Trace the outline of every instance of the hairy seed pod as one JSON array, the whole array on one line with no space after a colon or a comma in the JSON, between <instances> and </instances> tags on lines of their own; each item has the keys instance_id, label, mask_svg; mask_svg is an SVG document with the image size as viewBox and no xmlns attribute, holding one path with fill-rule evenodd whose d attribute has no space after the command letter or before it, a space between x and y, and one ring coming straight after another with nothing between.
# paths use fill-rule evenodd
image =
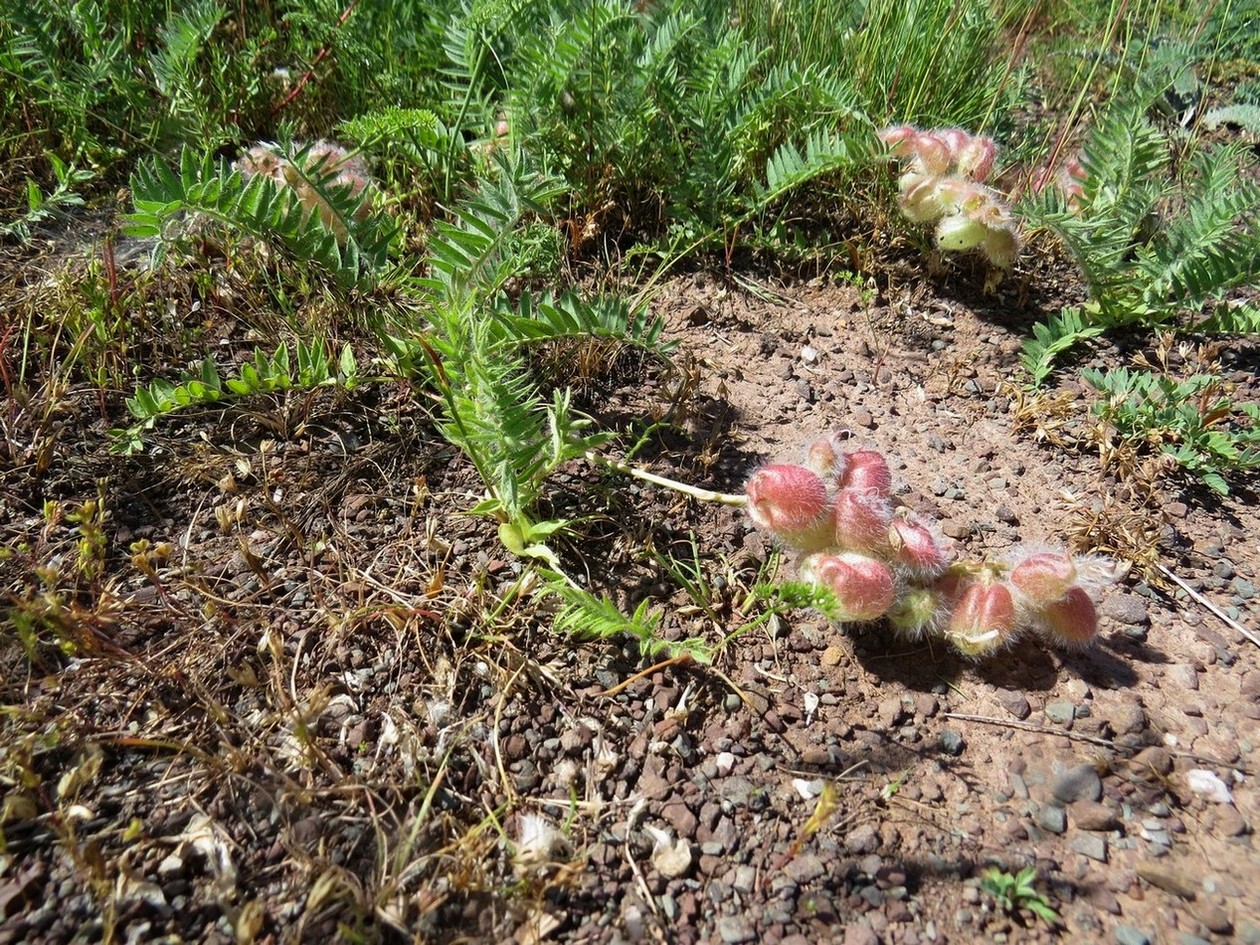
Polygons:
<instances>
[{"instance_id":1,"label":"hairy seed pod","mask_svg":"<svg viewBox=\"0 0 1260 945\"><path fill-rule=\"evenodd\" d=\"M873 490L880 495L886 497L891 494L892 478L888 464L882 453L874 450L858 450L844 454L845 467L838 483L842 489L854 489Z\"/></svg>"},{"instance_id":2,"label":"hairy seed pod","mask_svg":"<svg viewBox=\"0 0 1260 945\"><path fill-rule=\"evenodd\" d=\"M981 247L984 254L991 264L999 268L1008 269L1014 265L1020 250L1020 241L1018 236L1012 229L1001 228L988 230Z\"/></svg>"},{"instance_id":3,"label":"hairy seed pod","mask_svg":"<svg viewBox=\"0 0 1260 945\"><path fill-rule=\"evenodd\" d=\"M852 552L842 552L837 554L824 553L812 555L801 565L800 572L802 577L833 592L841 609L841 619L845 621L868 621L877 619L887 613L894 601L895 590L891 572L885 563L875 558Z\"/></svg>"},{"instance_id":4,"label":"hairy seed pod","mask_svg":"<svg viewBox=\"0 0 1260 945\"><path fill-rule=\"evenodd\" d=\"M890 625L903 637L912 641L917 641L933 631L942 618L942 600L932 589L920 587L911 587L902 594L893 605L887 615Z\"/></svg>"},{"instance_id":5,"label":"hairy seed pod","mask_svg":"<svg viewBox=\"0 0 1260 945\"><path fill-rule=\"evenodd\" d=\"M1097 608L1087 592L1082 587L1071 587L1061 599L1046 605L1036 611L1033 618L1037 626L1049 641L1067 649L1078 649L1089 645L1096 637L1099 630Z\"/></svg>"},{"instance_id":6,"label":"hairy seed pod","mask_svg":"<svg viewBox=\"0 0 1260 945\"><path fill-rule=\"evenodd\" d=\"M951 643L965 655L973 657L983 656L994 651L1012 640L1016 625L1016 610L1013 597L1007 585L982 580L967 587L953 610L947 635Z\"/></svg>"},{"instance_id":7,"label":"hairy seed pod","mask_svg":"<svg viewBox=\"0 0 1260 945\"><path fill-rule=\"evenodd\" d=\"M1062 599L1077 581L1077 569L1071 557L1064 552L1044 551L1029 554L1013 566L1009 575L1010 584L1027 598L1033 607L1039 607Z\"/></svg>"},{"instance_id":8,"label":"hairy seed pod","mask_svg":"<svg viewBox=\"0 0 1260 945\"><path fill-rule=\"evenodd\" d=\"M977 181L985 181L992 170L996 156L996 144L991 138L979 137L972 139L960 148L956 154L956 160L958 173L968 176Z\"/></svg>"},{"instance_id":9,"label":"hairy seed pod","mask_svg":"<svg viewBox=\"0 0 1260 945\"><path fill-rule=\"evenodd\" d=\"M763 467L753 474L746 486L747 511L754 523L789 546L815 551L830 544L834 536L826 485L818 474L802 466L778 464Z\"/></svg>"},{"instance_id":10,"label":"hairy seed pod","mask_svg":"<svg viewBox=\"0 0 1260 945\"><path fill-rule=\"evenodd\" d=\"M947 251L965 251L981 245L989 231L983 224L974 220L968 215L959 213L941 218L936 230L936 242L941 249Z\"/></svg>"},{"instance_id":11,"label":"hairy seed pod","mask_svg":"<svg viewBox=\"0 0 1260 945\"><path fill-rule=\"evenodd\" d=\"M905 510L899 510L899 514L894 517L890 525L888 538L894 561L917 579L931 580L940 574L948 565L948 555L934 530Z\"/></svg>"},{"instance_id":12,"label":"hairy seed pod","mask_svg":"<svg viewBox=\"0 0 1260 945\"><path fill-rule=\"evenodd\" d=\"M844 488L837 493L834 502L834 514L836 542L841 549L882 555L888 550L888 537L892 514L891 501L874 489Z\"/></svg>"}]
</instances>

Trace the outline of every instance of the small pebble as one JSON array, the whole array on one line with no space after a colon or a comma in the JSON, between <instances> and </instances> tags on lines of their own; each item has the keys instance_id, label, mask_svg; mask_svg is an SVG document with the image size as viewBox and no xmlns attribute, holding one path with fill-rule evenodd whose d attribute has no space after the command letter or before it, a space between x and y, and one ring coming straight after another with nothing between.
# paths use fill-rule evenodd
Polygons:
<instances>
[{"instance_id":1,"label":"small pebble","mask_svg":"<svg viewBox=\"0 0 1260 945\"><path fill-rule=\"evenodd\" d=\"M1212 932L1219 935L1227 935L1233 932L1233 925L1226 911L1218 905L1208 903L1197 912L1197 918Z\"/></svg>"},{"instance_id":2,"label":"small pebble","mask_svg":"<svg viewBox=\"0 0 1260 945\"><path fill-rule=\"evenodd\" d=\"M1146 604L1138 597L1132 594L1112 594L1105 597L1101 609L1103 615L1112 619L1121 624L1135 626L1144 626L1150 623L1149 611Z\"/></svg>"},{"instance_id":3,"label":"small pebble","mask_svg":"<svg viewBox=\"0 0 1260 945\"><path fill-rule=\"evenodd\" d=\"M1102 795L1102 782L1095 768L1088 764L1080 764L1064 771L1055 776L1050 786L1052 795L1059 801L1066 804L1076 801L1099 801Z\"/></svg>"},{"instance_id":4,"label":"small pebble","mask_svg":"<svg viewBox=\"0 0 1260 945\"><path fill-rule=\"evenodd\" d=\"M1041 827L1049 832L1056 834L1063 834L1066 829L1066 814L1062 807L1051 804L1042 807L1038 813L1036 822Z\"/></svg>"},{"instance_id":5,"label":"small pebble","mask_svg":"<svg viewBox=\"0 0 1260 945\"><path fill-rule=\"evenodd\" d=\"M1070 806L1071 820L1076 827L1083 830L1102 832L1113 830L1119 828L1119 819L1115 811L1104 804L1091 801L1078 801Z\"/></svg>"},{"instance_id":6,"label":"small pebble","mask_svg":"<svg viewBox=\"0 0 1260 945\"><path fill-rule=\"evenodd\" d=\"M1052 702L1045 705L1044 712L1047 718L1051 721L1061 725L1067 725L1072 721L1075 715L1075 706L1069 702Z\"/></svg>"},{"instance_id":7,"label":"small pebble","mask_svg":"<svg viewBox=\"0 0 1260 945\"><path fill-rule=\"evenodd\" d=\"M1106 841L1101 837L1090 834L1084 834L1073 837L1070 845L1072 850L1088 858L1101 863L1106 863L1108 858Z\"/></svg>"},{"instance_id":8,"label":"small pebble","mask_svg":"<svg viewBox=\"0 0 1260 945\"><path fill-rule=\"evenodd\" d=\"M1150 861L1142 861L1137 864L1136 871L1139 877L1156 887L1185 899L1194 899L1199 885L1194 879L1179 870L1172 867Z\"/></svg>"},{"instance_id":9,"label":"small pebble","mask_svg":"<svg viewBox=\"0 0 1260 945\"><path fill-rule=\"evenodd\" d=\"M740 945L744 943L754 941L757 937L755 929L747 919L741 916L722 916L717 923L717 930L721 940L726 945Z\"/></svg>"},{"instance_id":10,"label":"small pebble","mask_svg":"<svg viewBox=\"0 0 1260 945\"><path fill-rule=\"evenodd\" d=\"M1029 701L1023 693L1017 690L998 688L996 692L996 697L1005 710L1018 720L1026 720L1031 713Z\"/></svg>"},{"instance_id":11,"label":"small pebble","mask_svg":"<svg viewBox=\"0 0 1260 945\"><path fill-rule=\"evenodd\" d=\"M1118 945L1150 945L1151 939L1149 935L1133 926L1125 925L1118 925L1115 931L1115 939Z\"/></svg>"}]
</instances>

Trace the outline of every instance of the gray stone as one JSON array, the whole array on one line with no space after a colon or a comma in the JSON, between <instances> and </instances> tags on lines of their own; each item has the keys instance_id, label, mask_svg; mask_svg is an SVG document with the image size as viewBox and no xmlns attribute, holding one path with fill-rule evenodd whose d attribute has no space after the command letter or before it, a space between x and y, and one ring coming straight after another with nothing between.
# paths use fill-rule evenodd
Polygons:
<instances>
[{"instance_id":1,"label":"gray stone","mask_svg":"<svg viewBox=\"0 0 1260 945\"><path fill-rule=\"evenodd\" d=\"M1244 945L1260 945L1260 924L1255 923L1248 921L1241 924L1238 930L1238 940Z\"/></svg>"},{"instance_id":2,"label":"gray stone","mask_svg":"<svg viewBox=\"0 0 1260 945\"><path fill-rule=\"evenodd\" d=\"M1149 624L1150 617L1146 604L1137 596L1130 594L1110 594L1105 597L1101 608L1102 614L1124 625L1137 626L1144 626Z\"/></svg>"},{"instance_id":3,"label":"gray stone","mask_svg":"<svg viewBox=\"0 0 1260 945\"><path fill-rule=\"evenodd\" d=\"M1038 813L1036 821L1039 826L1048 831L1055 834L1063 834L1066 829L1066 816L1064 808L1051 804L1042 807Z\"/></svg>"},{"instance_id":4,"label":"gray stone","mask_svg":"<svg viewBox=\"0 0 1260 945\"><path fill-rule=\"evenodd\" d=\"M867 824L860 824L848 833L845 839L845 846L851 852L858 855L873 853L879 847L879 836L874 826Z\"/></svg>"},{"instance_id":5,"label":"gray stone","mask_svg":"<svg viewBox=\"0 0 1260 945\"><path fill-rule=\"evenodd\" d=\"M742 916L723 916L717 920L717 930L722 942L728 945L741 945L741 943L752 942L757 938L756 931L750 922Z\"/></svg>"},{"instance_id":6,"label":"gray stone","mask_svg":"<svg viewBox=\"0 0 1260 945\"><path fill-rule=\"evenodd\" d=\"M826 869L822 861L817 855L809 853L803 853L789 860L783 869L784 873L798 883L804 883L817 878L825 873Z\"/></svg>"},{"instance_id":7,"label":"gray stone","mask_svg":"<svg viewBox=\"0 0 1260 945\"><path fill-rule=\"evenodd\" d=\"M1115 938L1118 945L1150 945L1151 937L1146 933L1132 926L1126 925L1118 925L1115 930Z\"/></svg>"},{"instance_id":8,"label":"gray stone","mask_svg":"<svg viewBox=\"0 0 1260 945\"><path fill-rule=\"evenodd\" d=\"M1099 801L1102 795L1102 784L1101 779L1094 767L1088 764L1080 764L1056 774L1050 785L1052 795L1065 805L1076 801Z\"/></svg>"},{"instance_id":9,"label":"gray stone","mask_svg":"<svg viewBox=\"0 0 1260 945\"><path fill-rule=\"evenodd\" d=\"M864 886L858 892L859 896L874 908L878 908L882 906L885 898L884 892L875 886Z\"/></svg>"},{"instance_id":10,"label":"gray stone","mask_svg":"<svg viewBox=\"0 0 1260 945\"><path fill-rule=\"evenodd\" d=\"M965 742L961 734L951 729L946 729L941 732L939 743L942 750L947 754L955 757L961 755L965 747Z\"/></svg>"},{"instance_id":11,"label":"gray stone","mask_svg":"<svg viewBox=\"0 0 1260 945\"><path fill-rule=\"evenodd\" d=\"M1184 932L1178 932L1178 941L1179 945L1211 945L1209 940Z\"/></svg>"},{"instance_id":12,"label":"gray stone","mask_svg":"<svg viewBox=\"0 0 1260 945\"><path fill-rule=\"evenodd\" d=\"M1088 858L1101 863L1107 863L1107 845L1104 838L1090 834L1074 836L1070 844L1072 850Z\"/></svg>"},{"instance_id":13,"label":"gray stone","mask_svg":"<svg viewBox=\"0 0 1260 945\"><path fill-rule=\"evenodd\" d=\"M1061 701L1048 703L1044 709L1044 713L1049 720L1058 724L1064 725L1068 724L1073 720L1075 713L1075 706L1070 702L1064 702Z\"/></svg>"},{"instance_id":14,"label":"gray stone","mask_svg":"<svg viewBox=\"0 0 1260 945\"><path fill-rule=\"evenodd\" d=\"M721 784L720 791L723 800L741 806L747 804L754 790L754 786L748 778L739 775L726 778Z\"/></svg>"}]
</instances>

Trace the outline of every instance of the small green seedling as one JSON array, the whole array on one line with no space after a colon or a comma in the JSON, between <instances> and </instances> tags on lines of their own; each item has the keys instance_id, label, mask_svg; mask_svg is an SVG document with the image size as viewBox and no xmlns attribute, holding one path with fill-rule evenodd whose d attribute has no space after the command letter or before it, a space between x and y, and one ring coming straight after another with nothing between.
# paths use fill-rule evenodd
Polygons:
<instances>
[{"instance_id":1,"label":"small green seedling","mask_svg":"<svg viewBox=\"0 0 1260 945\"><path fill-rule=\"evenodd\" d=\"M1051 906L1044 895L1036 890L1037 870L1033 867L1024 868L1014 875L995 867L988 867L981 875L981 888L992 896L1003 911L1013 916L1026 909L1047 923L1055 926L1061 922L1060 916Z\"/></svg>"}]
</instances>

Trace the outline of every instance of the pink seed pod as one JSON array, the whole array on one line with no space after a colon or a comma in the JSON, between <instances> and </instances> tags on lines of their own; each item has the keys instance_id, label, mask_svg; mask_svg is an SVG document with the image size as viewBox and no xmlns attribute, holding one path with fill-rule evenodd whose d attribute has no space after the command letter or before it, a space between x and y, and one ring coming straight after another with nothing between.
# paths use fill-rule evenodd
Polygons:
<instances>
[{"instance_id":1,"label":"pink seed pod","mask_svg":"<svg viewBox=\"0 0 1260 945\"><path fill-rule=\"evenodd\" d=\"M844 461L835 436L826 436L814 441L808 448L804 465L809 469L825 479L839 476L843 470Z\"/></svg>"},{"instance_id":2,"label":"pink seed pod","mask_svg":"<svg viewBox=\"0 0 1260 945\"><path fill-rule=\"evenodd\" d=\"M932 176L944 175L949 169L953 156L950 146L941 137L934 133L926 132L919 135L916 139L914 145L914 164L925 174Z\"/></svg>"},{"instance_id":3,"label":"pink seed pod","mask_svg":"<svg viewBox=\"0 0 1260 945\"><path fill-rule=\"evenodd\" d=\"M966 587L953 610L947 635L951 643L966 656L979 657L991 653L1012 640L1016 624L1016 609L1013 597L1008 585L981 580Z\"/></svg>"},{"instance_id":4,"label":"pink seed pod","mask_svg":"<svg viewBox=\"0 0 1260 945\"><path fill-rule=\"evenodd\" d=\"M992 138L984 137L974 137L956 152L957 173L968 176L977 181L985 181L988 177L996 159L996 145Z\"/></svg>"},{"instance_id":5,"label":"pink seed pod","mask_svg":"<svg viewBox=\"0 0 1260 945\"><path fill-rule=\"evenodd\" d=\"M1049 641L1067 649L1078 649L1089 645L1096 637L1099 630L1097 608L1089 595L1083 588L1074 586L1059 600L1044 606L1036 611L1033 618L1037 626Z\"/></svg>"},{"instance_id":6,"label":"pink seed pod","mask_svg":"<svg viewBox=\"0 0 1260 945\"><path fill-rule=\"evenodd\" d=\"M877 133L879 138L895 155L902 157L910 156L914 150L914 143L920 132L912 126L907 124L888 126Z\"/></svg>"},{"instance_id":7,"label":"pink seed pod","mask_svg":"<svg viewBox=\"0 0 1260 945\"><path fill-rule=\"evenodd\" d=\"M779 464L765 466L754 473L745 487L748 514L755 524L790 546L810 550L826 547L834 538L834 527L829 515L827 486L816 473L802 466Z\"/></svg>"},{"instance_id":8,"label":"pink seed pod","mask_svg":"<svg viewBox=\"0 0 1260 945\"><path fill-rule=\"evenodd\" d=\"M826 509L827 495L825 484L817 474L801 466L786 464L773 464L762 467L753 474L746 487L746 494L749 500L749 514L757 525L771 531L804 527L816 521Z\"/></svg>"},{"instance_id":9,"label":"pink seed pod","mask_svg":"<svg viewBox=\"0 0 1260 945\"><path fill-rule=\"evenodd\" d=\"M964 130L957 128L939 129L933 134L946 145L952 159L956 161L961 153L972 143L973 137Z\"/></svg>"},{"instance_id":10,"label":"pink seed pod","mask_svg":"<svg viewBox=\"0 0 1260 945\"><path fill-rule=\"evenodd\" d=\"M890 624L899 635L910 641L916 641L933 632L943 618L944 610L939 596L932 589L921 587L912 587L904 592L888 612L887 616Z\"/></svg>"},{"instance_id":11,"label":"pink seed pod","mask_svg":"<svg viewBox=\"0 0 1260 945\"><path fill-rule=\"evenodd\" d=\"M845 468L838 482L842 489L852 489L873 490L885 498L891 494L892 482L891 472L883 454L874 450L860 450L844 453Z\"/></svg>"},{"instance_id":12,"label":"pink seed pod","mask_svg":"<svg viewBox=\"0 0 1260 945\"><path fill-rule=\"evenodd\" d=\"M983 224L973 219L968 214L960 213L941 218L936 228L936 243L943 251L963 251L975 248L983 243L989 231Z\"/></svg>"},{"instance_id":13,"label":"pink seed pod","mask_svg":"<svg viewBox=\"0 0 1260 945\"><path fill-rule=\"evenodd\" d=\"M1027 598L1035 609L1062 599L1075 584L1078 576L1076 567L1070 556L1063 552L1053 551L1043 551L1029 554L1013 565L1009 575L1010 584Z\"/></svg>"},{"instance_id":14,"label":"pink seed pod","mask_svg":"<svg viewBox=\"0 0 1260 945\"><path fill-rule=\"evenodd\" d=\"M950 557L937 533L909 510L899 509L889 528L888 539L894 563L905 569L910 575L921 580L932 580L942 573L948 565Z\"/></svg>"},{"instance_id":15,"label":"pink seed pod","mask_svg":"<svg viewBox=\"0 0 1260 945\"><path fill-rule=\"evenodd\" d=\"M835 495L834 506L835 539L839 547L845 550L863 552L882 555L887 551L889 530L892 519L892 509L889 499L874 489L844 488Z\"/></svg>"},{"instance_id":16,"label":"pink seed pod","mask_svg":"<svg viewBox=\"0 0 1260 945\"><path fill-rule=\"evenodd\" d=\"M887 613L894 601L895 593L893 577L887 565L880 560L854 552L843 552L836 554L822 553L809 556L799 568L800 576L816 585L830 589L835 595L841 610L841 619L845 621L868 621L877 619Z\"/></svg>"},{"instance_id":17,"label":"pink seed pod","mask_svg":"<svg viewBox=\"0 0 1260 945\"><path fill-rule=\"evenodd\" d=\"M282 171L283 161L271 145L259 144L245 151L233 164L233 168L239 171L246 180L257 175L269 177L278 183L283 183L284 179Z\"/></svg>"}]
</instances>

